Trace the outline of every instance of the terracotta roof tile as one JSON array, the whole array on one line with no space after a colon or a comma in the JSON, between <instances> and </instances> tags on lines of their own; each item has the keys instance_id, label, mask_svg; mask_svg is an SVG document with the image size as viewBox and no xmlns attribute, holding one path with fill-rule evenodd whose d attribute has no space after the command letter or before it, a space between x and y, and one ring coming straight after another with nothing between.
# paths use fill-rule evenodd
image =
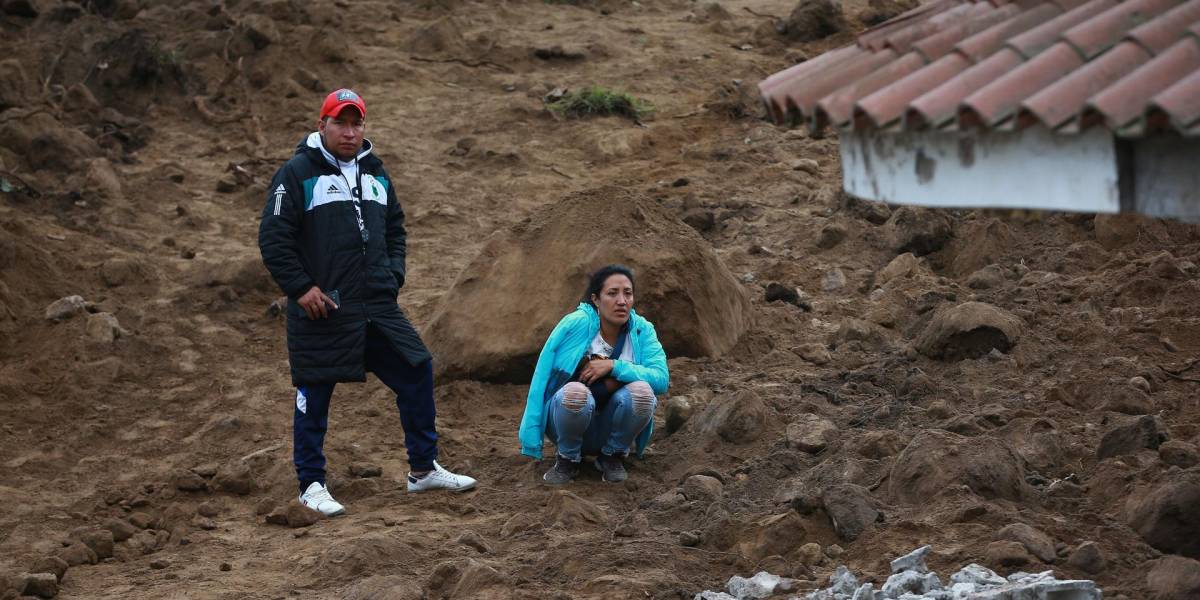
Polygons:
<instances>
[{"instance_id":1,"label":"terracotta roof tile","mask_svg":"<svg viewBox=\"0 0 1200 600\"><path fill-rule=\"evenodd\" d=\"M1184 74L1200 69L1200 41L1190 38L1181 40L1142 67L1093 97L1083 115L1085 123L1103 120L1108 127L1115 130L1129 126L1136 119L1140 118L1148 104L1155 96L1183 78Z\"/></svg>"},{"instance_id":2,"label":"terracotta roof tile","mask_svg":"<svg viewBox=\"0 0 1200 600\"><path fill-rule=\"evenodd\" d=\"M1041 125L1066 135L1089 127L1104 126L1123 136L1143 135L1160 127L1187 135L1197 135L1200 123L1200 0L934 0L862 34L856 43L770 76L759 87L771 115L777 122L807 120L813 128L829 125L859 129L977 127L1004 129Z\"/></svg>"},{"instance_id":3,"label":"terracotta roof tile","mask_svg":"<svg viewBox=\"0 0 1200 600\"><path fill-rule=\"evenodd\" d=\"M1128 35L1128 39L1135 40L1153 54L1159 54L1173 45L1180 37L1186 33L1190 24L1200 24L1200 0L1190 0L1133 29Z\"/></svg>"}]
</instances>

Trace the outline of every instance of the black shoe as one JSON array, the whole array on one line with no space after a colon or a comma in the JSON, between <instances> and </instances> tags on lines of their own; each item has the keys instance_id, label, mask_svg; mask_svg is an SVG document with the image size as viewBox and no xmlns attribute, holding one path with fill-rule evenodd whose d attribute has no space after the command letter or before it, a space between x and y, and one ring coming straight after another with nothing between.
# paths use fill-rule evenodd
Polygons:
<instances>
[{"instance_id":1,"label":"black shoe","mask_svg":"<svg viewBox=\"0 0 1200 600\"><path fill-rule=\"evenodd\" d=\"M579 471L580 462L570 460L561 456L557 456L554 466L543 475L543 479L547 484L554 485L563 485L568 483L576 477Z\"/></svg>"},{"instance_id":2,"label":"black shoe","mask_svg":"<svg viewBox=\"0 0 1200 600\"><path fill-rule=\"evenodd\" d=\"M602 473L602 477L604 481L612 483L624 482L627 478L627 473L623 463L622 457L600 454L596 459L594 463L596 469Z\"/></svg>"}]
</instances>

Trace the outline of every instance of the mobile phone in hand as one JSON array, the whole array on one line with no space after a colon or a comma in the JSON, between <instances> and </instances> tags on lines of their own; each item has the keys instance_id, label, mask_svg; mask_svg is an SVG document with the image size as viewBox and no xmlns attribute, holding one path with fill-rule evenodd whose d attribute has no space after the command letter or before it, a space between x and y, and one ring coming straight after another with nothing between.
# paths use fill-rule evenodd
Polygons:
<instances>
[{"instance_id":1,"label":"mobile phone in hand","mask_svg":"<svg viewBox=\"0 0 1200 600\"><path fill-rule=\"evenodd\" d=\"M340 294L338 290L334 289L326 294L333 302L335 306L331 307L327 307L330 311L340 309L341 303Z\"/></svg>"}]
</instances>

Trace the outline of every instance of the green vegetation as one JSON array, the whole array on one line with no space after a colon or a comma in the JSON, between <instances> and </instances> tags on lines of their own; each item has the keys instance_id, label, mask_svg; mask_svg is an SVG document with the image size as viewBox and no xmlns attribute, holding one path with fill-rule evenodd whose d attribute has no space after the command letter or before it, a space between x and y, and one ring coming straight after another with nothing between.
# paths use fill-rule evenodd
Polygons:
<instances>
[{"instance_id":1,"label":"green vegetation","mask_svg":"<svg viewBox=\"0 0 1200 600\"><path fill-rule=\"evenodd\" d=\"M596 115L615 115L624 116L637 120L653 112L654 109L652 105L625 92L618 92L598 86L592 86L584 89L569 92L558 99L547 104L549 109L560 116L579 118Z\"/></svg>"}]
</instances>

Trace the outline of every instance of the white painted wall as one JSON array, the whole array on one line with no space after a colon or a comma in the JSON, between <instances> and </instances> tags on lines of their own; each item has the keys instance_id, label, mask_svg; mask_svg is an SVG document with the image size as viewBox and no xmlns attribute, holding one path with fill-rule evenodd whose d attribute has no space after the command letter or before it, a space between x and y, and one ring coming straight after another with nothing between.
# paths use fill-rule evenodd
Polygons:
<instances>
[{"instance_id":1,"label":"white painted wall","mask_svg":"<svg viewBox=\"0 0 1200 600\"><path fill-rule=\"evenodd\" d=\"M845 192L861 198L895 203L942 207L989 207L1113 213L1120 209L1115 146L1111 132L1099 127L1074 135L1057 135L1043 128L1032 128L1017 132L979 131L944 132L940 131L862 134L858 132L842 133L840 144Z\"/></svg>"}]
</instances>

